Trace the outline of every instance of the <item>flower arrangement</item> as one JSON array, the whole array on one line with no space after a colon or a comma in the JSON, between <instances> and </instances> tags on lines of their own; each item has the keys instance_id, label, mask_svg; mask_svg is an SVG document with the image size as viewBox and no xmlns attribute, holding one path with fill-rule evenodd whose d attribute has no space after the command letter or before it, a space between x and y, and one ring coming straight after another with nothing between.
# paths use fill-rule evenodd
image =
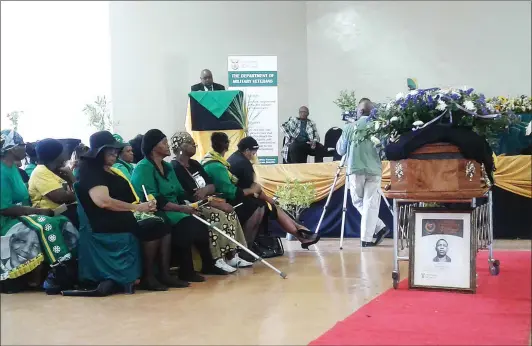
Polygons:
<instances>
[{"instance_id":1,"label":"flower arrangement","mask_svg":"<svg viewBox=\"0 0 532 346\"><path fill-rule=\"evenodd\" d=\"M528 113L532 113L532 97L523 95L515 98L508 98L501 96L488 99L487 101L493 104L497 112L505 113L510 111L516 114Z\"/></svg>"},{"instance_id":2,"label":"flower arrangement","mask_svg":"<svg viewBox=\"0 0 532 346\"><path fill-rule=\"evenodd\" d=\"M339 97L334 101L333 102L345 113L351 113L356 112L358 106L354 91L344 90L342 90Z\"/></svg>"},{"instance_id":3,"label":"flower arrangement","mask_svg":"<svg viewBox=\"0 0 532 346\"><path fill-rule=\"evenodd\" d=\"M316 189L312 183L302 183L295 179L288 179L286 182L278 187L275 195L276 199L280 206L292 216L295 220L299 220L302 212L309 207L316 200Z\"/></svg>"},{"instance_id":4,"label":"flower arrangement","mask_svg":"<svg viewBox=\"0 0 532 346\"><path fill-rule=\"evenodd\" d=\"M506 130L509 126L517 121L517 117L510 111L497 111L493 102L488 101L484 95L476 92L471 88L458 89L442 89L438 88L413 90L407 94L399 93L395 99L374 109L370 115L373 125L355 132L358 141L371 138L373 136L394 142L404 133L416 130L436 122L446 122L455 126L468 127L493 142L499 133Z\"/></svg>"}]
</instances>

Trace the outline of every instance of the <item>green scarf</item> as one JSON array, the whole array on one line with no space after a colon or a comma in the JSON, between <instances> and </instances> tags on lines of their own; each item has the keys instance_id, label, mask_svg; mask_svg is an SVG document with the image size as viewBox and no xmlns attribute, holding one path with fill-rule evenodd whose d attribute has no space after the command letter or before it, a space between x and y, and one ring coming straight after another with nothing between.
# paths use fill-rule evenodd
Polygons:
<instances>
[{"instance_id":1,"label":"green scarf","mask_svg":"<svg viewBox=\"0 0 532 346\"><path fill-rule=\"evenodd\" d=\"M231 173L230 170L230 165L228 161L221 155L217 152L213 150L207 153L200 164L204 165L210 162L218 162L225 166L227 170L230 179L232 183L236 185L238 182L238 178Z\"/></svg>"}]
</instances>

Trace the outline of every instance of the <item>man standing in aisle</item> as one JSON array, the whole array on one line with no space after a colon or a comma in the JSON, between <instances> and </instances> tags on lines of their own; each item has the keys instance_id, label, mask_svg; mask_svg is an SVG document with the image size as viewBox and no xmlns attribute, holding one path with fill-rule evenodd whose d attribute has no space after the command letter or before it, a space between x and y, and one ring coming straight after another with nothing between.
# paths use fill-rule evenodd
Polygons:
<instances>
[{"instance_id":1,"label":"man standing in aisle","mask_svg":"<svg viewBox=\"0 0 532 346\"><path fill-rule=\"evenodd\" d=\"M369 247L379 245L385 237L390 231L379 218L380 198L380 189L382 169L379 154L376 148L376 144L371 140L365 140L359 143L355 143L355 129L361 130L368 126L370 113L374 106L369 99L364 98L360 100L357 112L357 120L353 123L348 124L345 128L340 139L337 144L336 149L339 155L344 155L348 154L346 169L349 176L352 202L361 215L361 229L360 233L361 243L363 247Z\"/></svg>"},{"instance_id":2,"label":"man standing in aisle","mask_svg":"<svg viewBox=\"0 0 532 346\"><path fill-rule=\"evenodd\" d=\"M200 83L191 86L191 91L214 91L225 90L225 87L223 85L216 83L213 82L213 76L211 71L207 69L202 70L202 71L200 75Z\"/></svg>"}]
</instances>

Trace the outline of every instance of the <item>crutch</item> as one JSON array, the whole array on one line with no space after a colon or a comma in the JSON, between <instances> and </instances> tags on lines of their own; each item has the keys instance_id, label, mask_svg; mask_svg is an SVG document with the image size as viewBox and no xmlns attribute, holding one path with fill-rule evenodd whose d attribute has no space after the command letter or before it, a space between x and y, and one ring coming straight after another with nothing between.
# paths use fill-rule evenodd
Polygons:
<instances>
[{"instance_id":1,"label":"crutch","mask_svg":"<svg viewBox=\"0 0 532 346\"><path fill-rule=\"evenodd\" d=\"M330 202L333 193L339 177L342 169L344 167L346 160L347 155L344 155L341 160L339 165L332 185L331 186L328 196L318 223L316 228L315 233L318 233L319 230L324 217ZM342 231L343 233L343 228Z\"/></svg>"},{"instance_id":2,"label":"crutch","mask_svg":"<svg viewBox=\"0 0 532 346\"><path fill-rule=\"evenodd\" d=\"M286 273L282 272L276 268L259 256L240 243L218 228L197 215L192 214L192 216L210 228L216 231L223 236L245 251L253 257L261 262L277 273L285 280L287 276ZM148 201L150 200L145 188L143 184L142 188L145 195L146 200ZM197 203L193 209L197 209L198 204Z\"/></svg>"},{"instance_id":3,"label":"crutch","mask_svg":"<svg viewBox=\"0 0 532 346\"><path fill-rule=\"evenodd\" d=\"M286 273L282 272L269 263L265 260L247 248L218 228L197 215L192 214L192 216L209 227L209 228L214 230L232 242L239 247L271 269L277 273L284 279L288 278L287 277Z\"/></svg>"}]
</instances>

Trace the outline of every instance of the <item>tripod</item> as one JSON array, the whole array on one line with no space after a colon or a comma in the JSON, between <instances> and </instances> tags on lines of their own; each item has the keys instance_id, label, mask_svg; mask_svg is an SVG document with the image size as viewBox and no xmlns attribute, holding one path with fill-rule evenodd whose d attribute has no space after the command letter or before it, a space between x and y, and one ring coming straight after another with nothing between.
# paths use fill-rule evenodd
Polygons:
<instances>
[{"instance_id":1,"label":"tripod","mask_svg":"<svg viewBox=\"0 0 532 346\"><path fill-rule=\"evenodd\" d=\"M342 157L337 170L332 184L325 204L321 215L316 228L315 233L318 233L330 202L332 195L335 190L336 185L342 169L345 168L346 164L348 161L348 153ZM340 250L344 249L343 248L343 244L345 227L345 222L347 207L347 199L348 193L350 189L350 180L351 172L346 168L346 175L345 180L343 201L342 210L341 236L340 241ZM379 186L379 193L384 200L388 208L393 216L393 210L383 193L381 188Z\"/></svg>"}]
</instances>

